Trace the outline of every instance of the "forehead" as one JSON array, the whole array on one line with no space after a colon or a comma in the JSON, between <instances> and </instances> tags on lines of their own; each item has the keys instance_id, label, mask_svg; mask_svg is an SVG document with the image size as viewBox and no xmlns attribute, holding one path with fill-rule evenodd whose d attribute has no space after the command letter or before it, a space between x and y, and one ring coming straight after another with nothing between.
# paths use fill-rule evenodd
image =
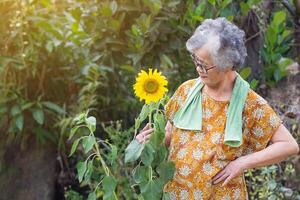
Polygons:
<instances>
[{"instance_id":1,"label":"forehead","mask_svg":"<svg viewBox=\"0 0 300 200\"><path fill-rule=\"evenodd\" d=\"M211 55L207 47L206 49L204 45L204 47L197 49L193 52L195 54L196 58L208 64L212 64L213 62Z\"/></svg>"}]
</instances>

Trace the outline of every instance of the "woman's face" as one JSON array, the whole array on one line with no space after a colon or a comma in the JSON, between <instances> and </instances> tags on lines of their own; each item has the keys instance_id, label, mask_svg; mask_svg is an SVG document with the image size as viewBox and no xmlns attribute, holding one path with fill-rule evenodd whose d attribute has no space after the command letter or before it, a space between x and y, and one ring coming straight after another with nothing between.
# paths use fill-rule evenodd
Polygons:
<instances>
[{"instance_id":1,"label":"woman's face","mask_svg":"<svg viewBox=\"0 0 300 200\"><path fill-rule=\"evenodd\" d=\"M197 71L203 83L207 85L208 86L217 86L223 79L224 81L224 76L226 76L228 71L222 71L217 68L214 64L210 54L207 48L201 48L194 51L194 54L197 60L197 61L205 65L202 66L206 66L205 68L209 69L206 74L201 68L201 67L195 65Z\"/></svg>"}]
</instances>

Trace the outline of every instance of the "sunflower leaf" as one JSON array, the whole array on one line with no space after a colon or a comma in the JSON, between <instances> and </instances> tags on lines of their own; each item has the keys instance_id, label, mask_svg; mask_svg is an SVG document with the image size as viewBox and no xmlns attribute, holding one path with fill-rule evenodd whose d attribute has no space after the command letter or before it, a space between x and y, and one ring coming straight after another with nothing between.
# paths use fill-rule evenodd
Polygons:
<instances>
[{"instance_id":1,"label":"sunflower leaf","mask_svg":"<svg viewBox=\"0 0 300 200\"><path fill-rule=\"evenodd\" d=\"M148 117L150 110L148 105L146 104L145 103L141 111L139 116L139 120L142 122Z\"/></svg>"},{"instance_id":2,"label":"sunflower leaf","mask_svg":"<svg viewBox=\"0 0 300 200\"><path fill-rule=\"evenodd\" d=\"M136 161L140 156L145 146L145 143L140 143L135 139L134 138L130 144L129 144L125 150L125 163L132 162L132 161Z\"/></svg>"}]
</instances>

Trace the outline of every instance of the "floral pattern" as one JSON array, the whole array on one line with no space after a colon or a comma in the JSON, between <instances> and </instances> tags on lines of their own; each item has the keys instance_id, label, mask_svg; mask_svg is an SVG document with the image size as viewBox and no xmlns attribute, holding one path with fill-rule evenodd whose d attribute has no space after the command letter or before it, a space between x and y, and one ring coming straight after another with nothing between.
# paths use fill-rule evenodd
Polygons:
<instances>
[{"instance_id":1,"label":"floral pattern","mask_svg":"<svg viewBox=\"0 0 300 200\"><path fill-rule=\"evenodd\" d=\"M233 178L226 186L221 186L222 182L213 185L211 179L226 166L230 161L235 159L240 156L259 151L265 148L273 135L281 124L282 121L265 99L251 89L248 94L243 112L243 138L242 145L238 147L231 147L223 144L226 121L226 113L229 105L229 101L218 101L212 98L203 91L202 106L203 110L202 131L195 131L185 130L174 127L172 129L172 134L168 159L174 162L176 170L173 179L165 185L164 191L169 193L171 199L207 200L211 199L218 200L225 200L229 199L236 200L243 200L248 199L248 195L244 175ZM180 85L165 106L165 113L168 120L172 123L175 112L182 106L187 96L190 89L197 79L191 79Z\"/></svg>"}]
</instances>

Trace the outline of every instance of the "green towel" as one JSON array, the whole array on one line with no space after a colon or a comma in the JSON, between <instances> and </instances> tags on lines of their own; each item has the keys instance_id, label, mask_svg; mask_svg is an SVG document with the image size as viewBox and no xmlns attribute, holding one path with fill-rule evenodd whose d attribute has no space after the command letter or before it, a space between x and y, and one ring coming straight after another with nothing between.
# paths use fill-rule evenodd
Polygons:
<instances>
[{"instance_id":1,"label":"green towel","mask_svg":"<svg viewBox=\"0 0 300 200\"><path fill-rule=\"evenodd\" d=\"M234 147L239 147L242 143L242 114L249 88L250 88L249 83L242 78L237 72L237 75L229 105L226 117L227 117L226 122L224 141L225 144ZM190 90L188 95L182 107L178 109L174 116L173 122L175 127L188 130L196 130L201 131L202 127L202 103L201 92L204 85L199 77L193 86Z\"/></svg>"}]
</instances>

